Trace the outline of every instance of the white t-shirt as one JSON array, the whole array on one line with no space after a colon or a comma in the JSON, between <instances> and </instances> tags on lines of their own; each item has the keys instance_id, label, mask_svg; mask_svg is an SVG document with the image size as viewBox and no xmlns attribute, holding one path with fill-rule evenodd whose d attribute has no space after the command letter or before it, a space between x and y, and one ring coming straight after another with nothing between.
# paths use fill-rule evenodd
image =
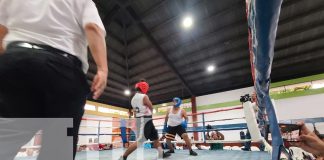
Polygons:
<instances>
[{"instance_id":1,"label":"white t-shirt","mask_svg":"<svg viewBox=\"0 0 324 160\"><path fill-rule=\"evenodd\" d=\"M95 23L105 32L104 26L101 20L96 7L92 0L29 0L25 1L19 0L0 0L0 23L8 28L9 32L3 41L4 49L11 41L24 41L39 44L43 44L48 45L74 55L80 59L82 63L82 68L85 73L88 69L87 48L87 42L84 30L85 25L91 23Z\"/></svg>"},{"instance_id":2,"label":"white t-shirt","mask_svg":"<svg viewBox=\"0 0 324 160\"><path fill-rule=\"evenodd\" d=\"M147 95L140 93L136 93L132 99L131 102L132 107L136 114L136 117L151 116L152 114L151 109L150 111L149 107L145 106L144 103L144 97Z\"/></svg>"},{"instance_id":3,"label":"white t-shirt","mask_svg":"<svg viewBox=\"0 0 324 160\"><path fill-rule=\"evenodd\" d=\"M179 109L174 115L173 110L173 108L171 108L168 115L168 120L167 124L168 126L172 126L172 127L180 125L182 122L183 121L182 112L181 108L179 108Z\"/></svg>"}]
</instances>

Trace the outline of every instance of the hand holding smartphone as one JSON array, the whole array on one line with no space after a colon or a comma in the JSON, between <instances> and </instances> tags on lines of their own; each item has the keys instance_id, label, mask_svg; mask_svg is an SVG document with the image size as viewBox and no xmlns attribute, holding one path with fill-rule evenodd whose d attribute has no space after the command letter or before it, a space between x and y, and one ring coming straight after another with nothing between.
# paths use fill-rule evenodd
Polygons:
<instances>
[{"instance_id":1,"label":"hand holding smartphone","mask_svg":"<svg viewBox=\"0 0 324 160\"><path fill-rule=\"evenodd\" d=\"M299 137L301 133L301 126L300 126L296 124L286 124L283 123L279 124L279 125L281 132L283 140L287 142L299 142Z\"/></svg>"}]
</instances>

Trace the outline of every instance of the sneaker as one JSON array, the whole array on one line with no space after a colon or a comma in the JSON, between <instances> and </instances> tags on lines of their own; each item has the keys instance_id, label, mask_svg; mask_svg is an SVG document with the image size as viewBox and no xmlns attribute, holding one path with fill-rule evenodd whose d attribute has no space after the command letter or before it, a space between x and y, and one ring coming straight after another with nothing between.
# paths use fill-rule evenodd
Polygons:
<instances>
[{"instance_id":1,"label":"sneaker","mask_svg":"<svg viewBox=\"0 0 324 160\"><path fill-rule=\"evenodd\" d=\"M166 152L164 153L175 153L174 150L170 150Z\"/></svg>"},{"instance_id":2,"label":"sneaker","mask_svg":"<svg viewBox=\"0 0 324 160\"><path fill-rule=\"evenodd\" d=\"M190 150L190 155L195 156L199 155L198 154L192 150Z\"/></svg>"},{"instance_id":3,"label":"sneaker","mask_svg":"<svg viewBox=\"0 0 324 160\"><path fill-rule=\"evenodd\" d=\"M163 158L167 158L167 157L171 156L171 154L166 152L164 153L163 154ZM174 151L173 152L174 154Z\"/></svg>"},{"instance_id":4,"label":"sneaker","mask_svg":"<svg viewBox=\"0 0 324 160\"><path fill-rule=\"evenodd\" d=\"M246 151L251 151L251 149L245 148L241 148L241 150Z\"/></svg>"},{"instance_id":5,"label":"sneaker","mask_svg":"<svg viewBox=\"0 0 324 160\"><path fill-rule=\"evenodd\" d=\"M127 157L122 156L117 160L127 160Z\"/></svg>"}]
</instances>

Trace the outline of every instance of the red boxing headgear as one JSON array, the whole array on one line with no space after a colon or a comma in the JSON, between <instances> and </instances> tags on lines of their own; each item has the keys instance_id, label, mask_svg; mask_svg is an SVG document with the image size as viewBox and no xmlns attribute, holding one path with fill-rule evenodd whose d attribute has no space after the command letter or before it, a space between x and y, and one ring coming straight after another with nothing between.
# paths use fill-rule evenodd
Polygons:
<instances>
[{"instance_id":1,"label":"red boxing headgear","mask_svg":"<svg viewBox=\"0 0 324 160\"><path fill-rule=\"evenodd\" d=\"M135 87L136 89L139 88L142 93L146 94L148 92L149 88L149 84L147 82L143 81L141 82L136 83Z\"/></svg>"}]
</instances>

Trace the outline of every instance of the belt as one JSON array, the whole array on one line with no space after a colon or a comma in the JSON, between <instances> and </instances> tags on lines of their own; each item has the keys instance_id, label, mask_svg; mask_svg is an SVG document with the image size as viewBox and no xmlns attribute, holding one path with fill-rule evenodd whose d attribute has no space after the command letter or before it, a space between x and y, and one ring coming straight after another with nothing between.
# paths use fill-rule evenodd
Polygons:
<instances>
[{"instance_id":1,"label":"belt","mask_svg":"<svg viewBox=\"0 0 324 160\"><path fill-rule=\"evenodd\" d=\"M144 116L134 117L137 118L152 118L152 114L151 116Z\"/></svg>"},{"instance_id":2,"label":"belt","mask_svg":"<svg viewBox=\"0 0 324 160\"><path fill-rule=\"evenodd\" d=\"M42 50L46 51L55 55L60 55L74 62L79 67L83 66L82 65L81 61L75 56L68 53L59 49L57 49L47 45L43 45L37 44L26 42L15 41L15 42L10 43L8 46L8 48L13 47L18 47L27 48L31 49Z\"/></svg>"}]
</instances>

